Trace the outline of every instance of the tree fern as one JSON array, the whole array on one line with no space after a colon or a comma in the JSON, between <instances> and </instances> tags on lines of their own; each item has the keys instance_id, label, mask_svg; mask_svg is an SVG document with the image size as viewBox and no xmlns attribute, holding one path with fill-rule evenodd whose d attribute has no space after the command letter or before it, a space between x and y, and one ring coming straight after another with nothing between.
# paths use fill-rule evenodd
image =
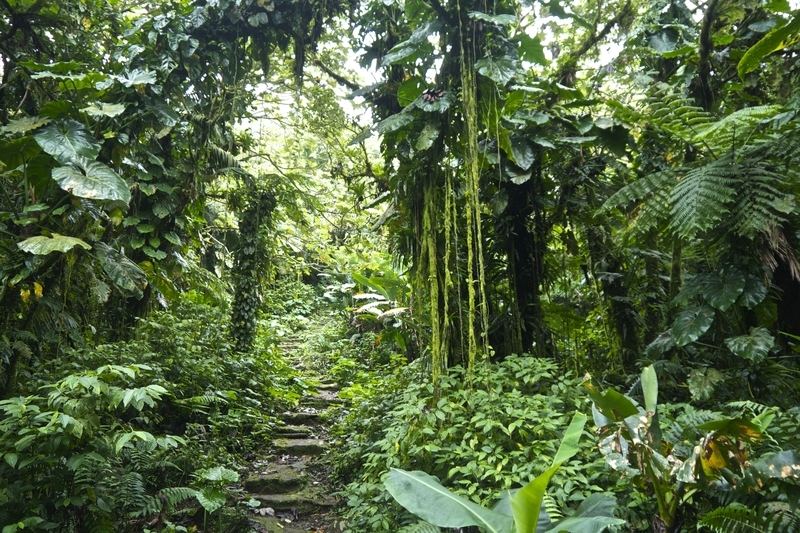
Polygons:
<instances>
[{"instance_id":1,"label":"tree fern","mask_svg":"<svg viewBox=\"0 0 800 533\"><path fill-rule=\"evenodd\" d=\"M740 505L733 505L716 509L708 513L699 521L699 525L717 533L788 533L798 530L798 517L791 512L770 510L764 507L756 509L750 509Z\"/></svg>"}]
</instances>

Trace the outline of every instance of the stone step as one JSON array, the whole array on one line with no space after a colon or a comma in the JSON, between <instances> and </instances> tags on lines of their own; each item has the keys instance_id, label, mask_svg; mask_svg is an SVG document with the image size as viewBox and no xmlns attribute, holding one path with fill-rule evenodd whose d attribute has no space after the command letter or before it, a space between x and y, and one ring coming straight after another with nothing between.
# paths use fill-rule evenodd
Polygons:
<instances>
[{"instance_id":1,"label":"stone step","mask_svg":"<svg viewBox=\"0 0 800 533\"><path fill-rule=\"evenodd\" d=\"M312 434L312 430L306 426L300 425L284 425L276 428L275 432L277 436L284 438L299 438L308 437Z\"/></svg>"},{"instance_id":2,"label":"stone step","mask_svg":"<svg viewBox=\"0 0 800 533\"><path fill-rule=\"evenodd\" d=\"M277 453L295 456L313 455L314 456L323 454L327 448L325 441L318 439L275 439L274 446Z\"/></svg>"},{"instance_id":3,"label":"stone step","mask_svg":"<svg viewBox=\"0 0 800 533\"><path fill-rule=\"evenodd\" d=\"M251 494L251 497L261 502L261 507L270 507L277 511L289 511L293 509L299 512L309 512L324 508L332 507L336 502L331 498L324 496L319 489L315 487L311 487L298 492L287 494Z\"/></svg>"},{"instance_id":4,"label":"stone step","mask_svg":"<svg viewBox=\"0 0 800 533\"><path fill-rule=\"evenodd\" d=\"M296 468L286 465L277 465L271 469L275 471L265 474L254 474L247 478L244 483L245 490L251 493L268 494L277 494L292 493L300 491L308 485L309 477L304 473L302 468Z\"/></svg>"},{"instance_id":5,"label":"stone step","mask_svg":"<svg viewBox=\"0 0 800 533\"><path fill-rule=\"evenodd\" d=\"M336 397L329 394L325 395L320 394L316 395L303 396L300 401L300 405L303 406L313 407L321 409L326 409L333 405L338 405L342 403L342 401Z\"/></svg>"},{"instance_id":6,"label":"stone step","mask_svg":"<svg viewBox=\"0 0 800 533\"><path fill-rule=\"evenodd\" d=\"M316 424L320 422L320 413L315 411L304 412L295 412L287 413L282 416L284 422L290 425L302 425L308 423Z\"/></svg>"},{"instance_id":7,"label":"stone step","mask_svg":"<svg viewBox=\"0 0 800 533\"><path fill-rule=\"evenodd\" d=\"M323 391L334 391L338 392L340 390L340 386L336 383L326 382L322 383L320 383L320 384L317 388L318 390Z\"/></svg>"}]
</instances>

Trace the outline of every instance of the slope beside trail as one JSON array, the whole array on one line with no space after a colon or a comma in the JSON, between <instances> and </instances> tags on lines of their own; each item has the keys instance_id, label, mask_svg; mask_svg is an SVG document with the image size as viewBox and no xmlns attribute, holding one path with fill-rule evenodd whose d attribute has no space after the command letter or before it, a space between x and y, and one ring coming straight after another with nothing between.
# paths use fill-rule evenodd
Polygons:
<instances>
[{"instance_id":1,"label":"slope beside trail","mask_svg":"<svg viewBox=\"0 0 800 533\"><path fill-rule=\"evenodd\" d=\"M309 382L318 384L311 386L295 408L282 414L279 427L266 453L251 464L250 473L244 483L244 490L261 505L253 510L253 516L261 533L339 533L342 529L335 522L332 511L336 502L325 462L325 456L329 452L328 433L332 417L331 409L342 402L338 398L339 386L317 373L307 359L306 340L318 333L323 324L311 323L306 329L292 334L280 343L281 351L287 359Z\"/></svg>"}]
</instances>

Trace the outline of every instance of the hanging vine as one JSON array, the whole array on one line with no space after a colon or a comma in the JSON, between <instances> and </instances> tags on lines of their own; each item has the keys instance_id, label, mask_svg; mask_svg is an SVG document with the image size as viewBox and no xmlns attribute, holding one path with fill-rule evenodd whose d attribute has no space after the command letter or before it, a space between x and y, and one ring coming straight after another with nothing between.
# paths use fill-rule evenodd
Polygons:
<instances>
[{"instance_id":1,"label":"hanging vine","mask_svg":"<svg viewBox=\"0 0 800 533\"><path fill-rule=\"evenodd\" d=\"M234 342L234 349L239 352L247 352L253 348L257 326L257 316L261 301L261 291L268 269L268 254L265 234L271 223L271 215L276 203L274 195L267 191L257 191L247 202L246 206L239 219L239 247L234 251L235 262L232 272L234 287L234 294L231 317L231 336Z\"/></svg>"}]
</instances>

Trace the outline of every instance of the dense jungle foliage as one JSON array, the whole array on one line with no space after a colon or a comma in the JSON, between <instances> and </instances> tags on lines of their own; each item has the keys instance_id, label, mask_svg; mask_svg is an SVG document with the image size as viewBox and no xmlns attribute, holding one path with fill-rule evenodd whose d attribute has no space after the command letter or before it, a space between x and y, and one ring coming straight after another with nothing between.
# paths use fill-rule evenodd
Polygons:
<instances>
[{"instance_id":1,"label":"dense jungle foliage","mask_svg":"<svg viewBox=\"0 0 800 533\"><path fill-rule=\"evenodd\" d=\"M533 531L774 532L800 530L800 206L800 5L794 0L370 0L345 2L314 0L0 0L0 531L258 531L239 478L272 441L280 413L295 406L320 376L339 385L344 403L330 421L335 445L325 461L338 490L337 528L350 532ZM287 353L285 339L303 339Z\"/></svg>"}]
</instances>

